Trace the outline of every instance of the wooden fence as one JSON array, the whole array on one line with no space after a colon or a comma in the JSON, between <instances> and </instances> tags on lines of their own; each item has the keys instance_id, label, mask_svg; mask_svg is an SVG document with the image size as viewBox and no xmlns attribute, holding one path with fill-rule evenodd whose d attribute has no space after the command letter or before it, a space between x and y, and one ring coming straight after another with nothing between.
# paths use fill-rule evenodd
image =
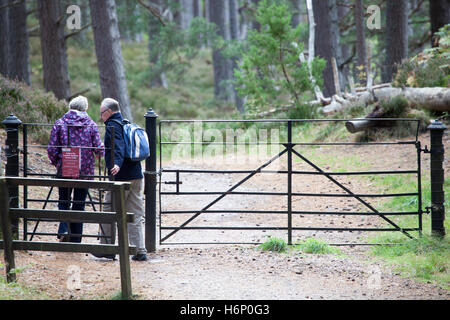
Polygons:
<instances>
[{"instance_id":1,"label":"wooden fence","mask_svg":"<svg viewBox=\"0 0 450 320\"><path fill-rule=\"evenodd\" d=\"M130 262L129 255L136 254L136 246L129 246L127 224L133 221L135 215L125 212L125 190L129 190L131 183L123 182L59 179L41 179L6 177L0 177L0 222L4 240L0 242L0 248L4 248L4 253L7 282L17 281L15 273L10 271L15 269L14 250L48 251L59 252L70 252L100 254L119 254L122 294L122 298L129 299L132 295ZM83 211L10 208L9 203L10 202L8 188L18 186L68 187L73 188L99 188L112 191L113 195L115 212L97 212ZM118 228L118 245L108 244L99 244L21 241L12 238L11 220L25 218L44 219L48 221L96 223L117 223Z\"/></svg>"}]
</instances>

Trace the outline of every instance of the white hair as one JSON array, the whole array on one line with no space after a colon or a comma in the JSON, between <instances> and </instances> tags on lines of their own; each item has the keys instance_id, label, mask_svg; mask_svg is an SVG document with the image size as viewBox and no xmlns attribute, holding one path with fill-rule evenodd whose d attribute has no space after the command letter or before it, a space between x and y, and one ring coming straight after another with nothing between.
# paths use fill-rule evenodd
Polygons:
<instances>
[{"instance_id":1,"label":"white hair","mask_svg":"<svg viewBox=\"0 0 450 320\"><path fill-rule=\"evenodd\" d=\"M114 112L120 111L119 102L114 99L110 98L106 98L102 101L101 106L111 110Z\"/></svg>"},{"instance_id":2,"label":"white hair","mask_svg":"<svg viewBox=\"0 0 450 320\"><path fill-rule=\"evenodd\" d=\"M88 108L88 100L86 97L82 96L77 96L76 98L72 99L69 103L69 108L75 110L85 112Z\"/></svg>"}]
</instances>

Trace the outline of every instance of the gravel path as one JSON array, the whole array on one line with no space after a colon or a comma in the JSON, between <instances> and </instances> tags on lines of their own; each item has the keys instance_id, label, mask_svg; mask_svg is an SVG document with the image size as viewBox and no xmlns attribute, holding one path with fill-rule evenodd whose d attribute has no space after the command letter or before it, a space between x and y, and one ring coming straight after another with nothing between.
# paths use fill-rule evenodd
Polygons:
<instances>
[{"instance_id":1,"label":"gravel path","mask_svg":"<svg viewBox=\"0 0 450 320\"><path fill-rule=\"evenodd\" d=\"M368 253L370 248L363 246L349 246L339 247L341 253L324 255L304 254L299 252L283 253L262 252L254 245L158 245L156 253L150 253L148 262L131 262L133 291L142 299L166 300L177 299L227 299L249 300L260 299L291 300L304 299L450 299L449 291L441 289L432 283L420 282L402 277L391 269L373 259ZM83 254L34 252L16 252L16 265L26 267L18 276L19 282L41 289L54 299L107 299L120 290L119 261L108 261ZM270 235L286 238L286 231L241 231L207 231L191 230L178 233L167 242L246 242L255 243L263 241ZM286 226L286 215L272 215L229 213L199 215L189 226ZM364 227L387 226L378 216L333 216L323 215L296 215L293 219L293 226ZM286 200L276 196L228 196L210 209L219 210L286 210ZM320 201L316 198L300 197L293 202L293 210L342 211L368 211L360 202L350 198L333 198ZM182 174L181 191L198 190L220 191L233 186L243 175L200 176L192 174ZM296 231L293 237L293 242L312 237L324 239L329 243L362 243L367 233L357 232L338 232ZM235 191L262 191L285 192L286 176L257 175ZM312 175L294 179L293 191L313 193L319 192L336 193L343 191L322 177ZM181 197L163 198L163 210L199 210L217 196L201 196L194 200ZM399 170L407 168L413 163L415 150L393 152L387 148L381 151L392 154L391 160L392 166ZM361 158L372 168L384 167L386 161L374 150L355 149ZM372 188L369 181L339 177L339 181L351 189L362 193ZM163 225L179 225L192 215L162 216ZM228 169L255 169L254 163L237 162ZM40 231L56 231L56 223L41 223ZM189 168L205 167L204 163L180 163L175 167ZM339 159L346 158L342 151L327 151L329 157ZM96 225L86 225L85 230L94 235L98 229ZM303 162L294 161L295 170L306 169ZM220 168L217 162L208 161L206 167ZM163 185L163 190L174 190L174 185ZM46 190L35 190L40 197L46 194ZM173 180L173 176L165 175L163 181ZM331 162L326 170L336 170ZM165 168L174 167L174 163L168 163ZM426 171L427 157L423 162ZM95 239L83 240L94 243Z\"/></svg>"}]
</instances>

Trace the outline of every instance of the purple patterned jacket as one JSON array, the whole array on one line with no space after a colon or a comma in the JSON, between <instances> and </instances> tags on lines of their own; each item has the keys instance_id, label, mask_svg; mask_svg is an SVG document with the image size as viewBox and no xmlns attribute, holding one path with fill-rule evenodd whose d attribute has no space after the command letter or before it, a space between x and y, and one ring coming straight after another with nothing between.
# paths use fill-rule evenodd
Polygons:
<instances>
[{"instance_id":1,"label":"purple patterned jacket","mask_svg":"<svg viewBox=\"0 0 450 320\"><path fill-rule=\"evenodd\" d=\"M94 175L95 163L94 153L104 157L104 151L97 125L89 116L86 112L82 112L74 110L70 110L61 118L55 122L52 128L47 153L51 162L59 171L61 166L62 153L61 146L71 146L92 147L90 148L81 148L81 163L80 178L86 180L92 180L92 177L84 177ZM70 131L70 141L68 133Z\"/></svg>"}]
</instances>

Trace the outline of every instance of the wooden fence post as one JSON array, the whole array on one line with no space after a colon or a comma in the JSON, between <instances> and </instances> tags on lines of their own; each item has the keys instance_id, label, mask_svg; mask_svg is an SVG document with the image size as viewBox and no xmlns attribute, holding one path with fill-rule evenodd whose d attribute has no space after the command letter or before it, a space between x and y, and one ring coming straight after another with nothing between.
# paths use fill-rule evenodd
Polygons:
<instances>
[{"instance_id":1,"label":"wooden fence post","mask_svg":"<svg viewBox=\"0 0 450 320\"><path fill-rule=\"evenodd\" d=\"M114 199L115 209L117 217L118 237L119 252L120 266L121 277L122 297L124 299L130 299L132 295L130 260L129 255L128 236L127 223L125 205L125 192L123 184L118 184L113 191L114 195Z\"/></svg>"},{"instance_id":2,"label":"wooden fence post","mask_svg":"<svg viewBox=\"0 0 450 320\"><path fill-rule=\"evenodd\" d=\"M4 252L5 265L6 269L6 274L7 282L16 282L16 277L15 273L10 273L15 267L14 255L13 246L13 237L11 227L11 220L9 216L9 196L7 183L5 178L0 178L0 215L1 217L0 222L3 236Z\"/></svg>"}]
</instances>

